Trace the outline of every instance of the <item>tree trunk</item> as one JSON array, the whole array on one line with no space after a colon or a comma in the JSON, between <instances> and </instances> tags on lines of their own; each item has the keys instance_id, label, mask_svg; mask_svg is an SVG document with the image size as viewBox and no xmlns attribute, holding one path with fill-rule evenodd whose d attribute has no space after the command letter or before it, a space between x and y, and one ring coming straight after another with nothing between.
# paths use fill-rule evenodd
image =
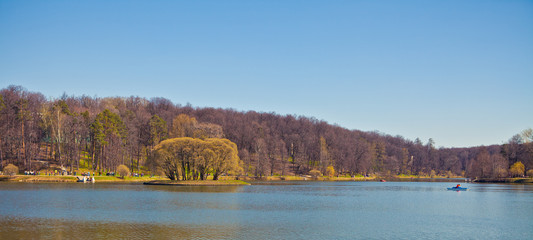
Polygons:
<instances>
[{"instance_id":1,"label":"tree trunk","mask_svg":"<svg viewBox=\"0 0 533 240\"><path fill-rule=\"evenodd\" d=\"M3 169L3 152L2 143L2 139L0 136L0 169Z\"/></svg>"},{"instance_id":2,"label":"tree trunk","mask_svg":"<svg viewBox=\"0 0 533 240\"><path fill-rule=\"evenodd\" d=\"M183 181L187 180L187 170L186 163L182 162L182 180L185 180Z\"/></svg>"},{"instance_id":3,"label":"tree trunk","mask_svg":"<svg viewBox=\"0 0 533 240\"><path fill-rule=\"evenodd\" d=\"M77 165L76 170L79 170L80 161L81 157L81 152L82 152L78 147L78 152L77 156L78 154L77 161Z\"/></svg>"},{"instance_id":4,"label":"tree trunk","mask_svg":"<svg viewBox=\"0 0 533 240\"><path fill-rule=\"evenodd\" d=\"M140 173L139 162L140 164L141 154L141 149L138 150L137 161L137 173Z\"/></svg>"},{"instance_id":5,"label":"tree trunk","mask_svg":"<svg viewBox=\"0 0 533 240\"><path fill-rule=\"evenodd\" d=\"M93 142L92 158L92 164L91 168L94 170L96 170L95 165L95 161L96 149L95 145L97 145Z\"/></svg>"},{"instance_id":6,"label":"tree trunk","mask_svg":"<svg viewBox=\"0 0 533 240\"><path fill-rule=\"evenodd\" d=\"M26 156L26 151L25 140L24 125L24 121L22 121L21 124L22 143L22 147L24 163L25 167L29 166L28 165L28 162Z\"/></svg>"}]
</instances>

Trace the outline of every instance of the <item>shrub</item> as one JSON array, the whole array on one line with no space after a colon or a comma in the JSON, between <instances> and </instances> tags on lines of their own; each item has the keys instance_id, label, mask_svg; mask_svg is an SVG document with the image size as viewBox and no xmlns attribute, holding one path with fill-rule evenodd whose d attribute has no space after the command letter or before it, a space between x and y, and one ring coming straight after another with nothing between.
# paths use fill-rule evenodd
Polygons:
<instances>
[{"instance_id":1,"label":"shrub","mask_svg":"<svg viewBox=\"0 0 533 240\"><path fill-rule=\"evenodd\" d=\"M335 170L333 166L328 166L326 170L326 175L330 177L333 177L335 174Z\"/></svg>"},{"instance_id":2,"label":"shrub","mask_svg":"<svg viewBox=\"0 0 533 240\"><path fill-rule=\"evenodd\" d=\"M528 176L533 178L533 169L531 169L527 171L527 174Z\"/></svg>"},{"instance_id":3,"label":"shrub","mask_svg":"<svg viewBox=\"0 0 533 240\"><path fill-rule=\"evenodd\" d=\"M315 169L314 169L310 171L309 174L310 175L315 178L316 178L321 175L320 171Z\"/></svg>"},{"instance_id":4,"label":"shrub","mask_svg":"<svg viewBox=\"0 0 533 240\"><path fill-rule=\"evenodd\" d=\"M130 171L128 167L124 165L119 165L117 169L117 172L120 176L125 177L130 175Z\"/></svg>"},{"instance_id":5,"label":"shrub","mask_svg":"<svg viewBox=\"0 0 533 240\"><path fill-rule=\"evenodd\" d=\"M13 176L14 175L18 174L19 170L20 169L16 166L12 164L10 164L4 168L4 174L7 175Z\"/></svg>"}]
</instances>

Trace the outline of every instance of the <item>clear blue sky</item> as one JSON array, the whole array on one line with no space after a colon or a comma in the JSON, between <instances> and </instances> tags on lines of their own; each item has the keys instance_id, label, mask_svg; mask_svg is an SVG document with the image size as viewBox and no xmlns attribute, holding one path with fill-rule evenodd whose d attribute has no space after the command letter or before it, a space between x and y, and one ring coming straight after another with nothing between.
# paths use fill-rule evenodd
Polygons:
<instances>
[{"instance_id":1,"label":"clear blue sky","mask_svg":"<svg viewBox=\"0 0 533 240\"><path fill-rule=\"evenodd\" d=\"M433 138L437 146L454 147L501 144L524 129L533 127L533 1L474 1L356 1L291 1L287 0L269 1L133 1L32 1L0 0L0 89L12 85L19 85L50 97L59 97L64 93L71 95L164 97L183 105L218 107L310 116L351 129L367 131L377 130L392 135L401 135L413 141L417 136L423 141Z\"/></svg>"}]
</instances>

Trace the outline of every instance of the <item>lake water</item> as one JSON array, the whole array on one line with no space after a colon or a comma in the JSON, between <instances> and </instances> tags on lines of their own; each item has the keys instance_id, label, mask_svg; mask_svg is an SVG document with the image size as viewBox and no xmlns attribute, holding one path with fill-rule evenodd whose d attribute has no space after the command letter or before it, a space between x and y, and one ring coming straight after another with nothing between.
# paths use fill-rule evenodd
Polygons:
<instances>
[{"instance_id":1,"label":"lake water","mask_svg":"<svg viewBox=\"0 0 533 240\"><path fill-rule=\"evenodd\" d=\"M137 184L71 183L36 184L28 183L0 183L0 239L233 239L533 239L533 185L489 184L461 184L470 190L465 192L446 191L455 183L427 182L279 182L258 183L249 186L211 187L150 186Z\"/></svg>"}]
</instances>

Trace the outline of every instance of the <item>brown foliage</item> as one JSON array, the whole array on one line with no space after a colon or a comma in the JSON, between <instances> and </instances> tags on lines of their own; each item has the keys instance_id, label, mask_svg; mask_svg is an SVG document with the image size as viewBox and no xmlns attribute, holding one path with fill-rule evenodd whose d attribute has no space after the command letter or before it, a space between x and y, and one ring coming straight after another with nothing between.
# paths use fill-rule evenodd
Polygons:
<instances>
[{"instance_id":1,"label":"brown foliage","mask_svg":"<svg viewBox=\"0 0 533 240\"><path fill-rule=\"evenodd\" d=\"M472 176L504 176L509 164L520 162L528 169L533 169L533 155L532 130L527 130L514 136L507 144L484 147L485 154L479 154L484 150L480 147L466 148L436 148L433 140L424 143L418 139L413 141L397 136L392 136L377 132L366 132L351 130L309 117L250 111L241 112L230 109L198 108L176 104L165 98L153 98L149 100L137 97L94 98L85 96L79 97L65 95L55 100L47 100L42 94L30 92L19 86L11 86L0 90L0 164L7 162L15 164L25 169L34 169L33 160L46 160L72 168L78 168L80 159L89 156L90 168L113 169L120 164L125 164L133 169L135 164L139 171L141 164L148 164L154 146L168 137L189 137L205 139L225 137L235 143L242 154L247 173L261 175L288 174L307 174L312 169L318 169L324 172L326 167L331 165L340 174L366 174L374 172L409 173L429 173L432 169L439 173L449 172L459 176L463 171ZM107 117L120 125L120 131L110 135L111 125L106 126L101 116L105 109ZM95 126L90 126L98 120L102 126Z\"/></svg>"}]
</instances>

